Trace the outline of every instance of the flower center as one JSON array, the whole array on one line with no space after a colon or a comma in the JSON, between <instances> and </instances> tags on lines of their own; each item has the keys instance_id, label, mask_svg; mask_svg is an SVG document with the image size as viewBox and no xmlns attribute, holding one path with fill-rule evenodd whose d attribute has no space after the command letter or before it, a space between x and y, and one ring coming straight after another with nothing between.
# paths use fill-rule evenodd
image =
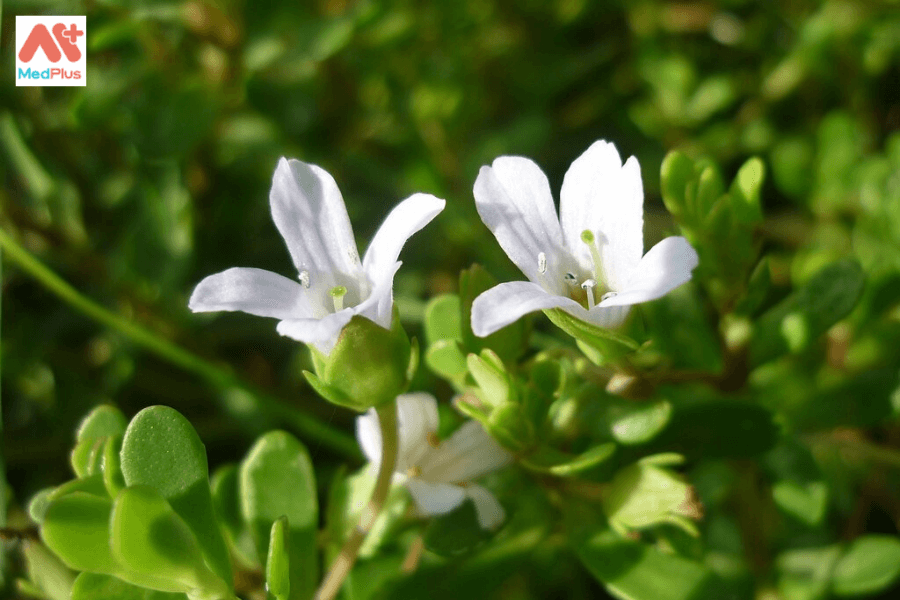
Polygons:
<instances>
[{"instance_id":1,"label":"flower center","mask_svg":"<svg viewBox=\"0 0 900 600\"><path fill-rule=\"evenodd\" d=\"M347 287L340 285L333 287L330 291L334 306L335 312L340 312L343 308L343 299L347 292Z\"/></svg>"}]
</instances>

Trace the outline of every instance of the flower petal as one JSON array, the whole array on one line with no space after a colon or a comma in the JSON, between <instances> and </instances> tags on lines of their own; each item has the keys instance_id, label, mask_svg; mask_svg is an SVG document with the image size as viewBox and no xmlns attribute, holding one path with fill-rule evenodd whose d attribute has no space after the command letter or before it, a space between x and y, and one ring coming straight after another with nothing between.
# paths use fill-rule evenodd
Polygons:
<instances>
[{"instance_id":1,"label":"flower petal","mask_svg":"<svg viewBox=\"0 0 900 600\"><path fill-rule=\"evenodd\" d=\"M599 307L609 307L631 305L659 298L691 279L691 272L699 263L698 255L684 237L669 237L656 244L643 258L622 291L600 303Z\"/></svg>"},{"instance_id":2,"label":"flower petal","mask_svg":"<svg viewBox=\"0 0 900 600\"><path fill-rule=\"evenodd\" d=\"M576 257L583 268L593 271L593 264L588 246L580 239L583 230L590 230L596 237L602 264L604 283L609 289L622 290L630 275L637 266L643 253L643 191L638 160L632 156L623 166L618 152L613 144L599 140L573 162L565 176L561 191L560 216L563 234L570 252Z\"/></svg>"},{"instance_id":3,"label":"flower petal","mask_svg":"<svg viewBox=\"0 0 900 600\"><path fill-rule=\"evenodd\" d=\"M277 330L280 334L314 346L325 355L329 354L334 347L342 330L354 315L353 309L348 308L321 318L290 319L282 320L277 326Z\"/></svg>"},{"instance_id":4,"label":"flower petal","mask_svg":"<svg viewBox=\"0 0 900 600\"><path fill-rule=\"evenodd\" d=\"M582 308L576 302L568 297L550 294L539 285L529 282L520 281L502 283L480 294L474 301L472 306L471 321L473 332L480 337L484 337L512 323L528 313L549 308L572 306Z\"/></svg>"},{"instance_id":5,"label":"flower petal","mask_svg":"<svg viewBox=\"0 0 900 600\"><path fill-rule=\"evenodd\" d=\"M195 288L189 301L189 307L193 312L240 311L259 316L289 319L312 316L312 312L302 286L297 282L269 271L253 268L233 268L204 278Z\"/></svg>"},{"instance_id":6,"label":"flower petal","mask_svg":"<svg viewBox=\"0 0 900 600\"><path fill-rule=\"evenodd\" d=\"M337 284L346 285L346 278L358 278L361 268L358 252L344 202L336 183L329 173L319 167L296 160L281 158L274 174L270 197L270 203L273 220L285 241L298 272L309 271L313 286L329 288ZM344 274L344 278L334 278L335 274Z\"/></svg>"},{"instance_id":7,"label":"flower petal","mask_svg":"<svg viewBox=\"0 0 900 600\"><path fill-rule=\"evenodd\" d=\"M550 281L560 280L558 263L564 255L562 234L548 180L539 167L526 157L503 156L496 159L491 166L482 167L474 185L476 207L482 220L492 232L508 256L531 281L539 282L538 257L541 252L545 254Z\"/></svg>"},{"instance_id":8,"label":"flower petal","mask_svg":"<svg viewBox=\"0 0 900 600\"><path fill-rule=\"evenodd\" d=\"M439 419L436 399L428 393L420 392L399 395L397 399L397 414L399 447L398 460L396 471L404 472L413 467L418 467L422 457L434 449L429 444L430 434L435 434L438 429Z\"/></svg>"},{"instance_id":9,"label":"flower petal","mask_svg":"<svg viewBox=\"0 0 900 600\"><path fill-rule=\"evenodd\" d=\"M380 466L382 451L382 443L379 422L377 414L373 408L356 418L356 436L359 444L362 449L364 454L370 463L377 467Z\"/></svg>"},{"instance_id":10,"label":"flower petal","mask_svg":"<svg viewBox=\"0 0 900 600\"><path fill-rule=\"evenodd\" d=\"M485 488L477 485L469 485L465 490L466 495L472 500L475 506L477 518L480 526L484 529L493 529L500 525L505 519L505 512L502 506L491 492Z\"/></svg>"},{"instance_id":11,"label":"flower petal","mask_svg":"<svg viewBox=\"0 0 900 600\"><path fill-rule=\"evenodd\" d=\"M458 486L440 483L429 483L416 478L409 478L405 484L422 515L428 516L448 513L460 505L465 500L466 494L464 489Z\"/></svg>"},{"instance_id":12,"label":"flower petal","mask_svg":"<svg viewBox=\"0 0 900 600\"><path fill-rule=\"evenodd\" d=\"M426 456L419 466L421 470L421 477L427 480L450 483L469 482L508 463L511 459L510 454L505 450L485 431L478 421L468 421L456 430L452 436Z\"/></svg>"},{"instance_id":13,"label":"flower petal","mask_svg":"<svg viewBox=\"0 0 900 600\"><path fill-rule=\"evenodd\" d=\"M393 317L393 277L402 264L399 260L392 267L389 274L386 278L376 282L368 298L354 308L355 313L364 316L384 328L390 329Z\"/></svg>"},{"instance_id":14,"label":"flower petal","mask_svg":"<svg viewBox=\"0 0 900 600\"><path fill-rule=\"evenodd\" d=\"M363 268L375 287L382 280L392 278L400 251L407 240L431 221L444 209L446 202L429 194L417 193L404 200L391 211L374 236L363 259Z\"/></svg>"},{"instance_id":15,"label":"flower petal","mask_svg":"<svg viewBox=\"0 0 900 600\"><path fill-rule=\"evenodd\" d=\"M579 305L576 309L569 307L563 308L568 312L577 318L590 323L598 327L609 329L620 326L625 320L630 310L630 306L606 306L598 305L588 311Z\"/></svg>"}]
</instances>

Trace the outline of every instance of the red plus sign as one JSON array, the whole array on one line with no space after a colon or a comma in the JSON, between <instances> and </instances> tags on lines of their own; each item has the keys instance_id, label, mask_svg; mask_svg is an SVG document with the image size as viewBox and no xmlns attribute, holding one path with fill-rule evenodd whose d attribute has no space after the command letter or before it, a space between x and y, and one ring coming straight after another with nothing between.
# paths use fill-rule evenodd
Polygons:
<instances>
[{"instance_id":1,"label":"red plus sign","mask_svg":"<svg viewBox=\"0 0 900 600\"><path fill-rule=\"evenodd\" d=\"M75 44L78 36L84 35L84 31L78 30L75 24L71 24L69 30L63 30L62 35L67 37L71 44Z\"/></svg>"}]
</instances>

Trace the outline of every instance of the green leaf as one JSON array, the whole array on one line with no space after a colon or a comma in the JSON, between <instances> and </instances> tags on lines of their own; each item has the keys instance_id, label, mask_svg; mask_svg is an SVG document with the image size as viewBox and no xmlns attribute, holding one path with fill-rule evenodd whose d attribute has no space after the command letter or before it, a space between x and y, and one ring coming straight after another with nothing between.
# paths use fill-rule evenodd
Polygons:
<instances>
[{"instance_id":1,"label":"green leaf","mask_svg":"<svg viewBox=\"0 0 900 600\"><path fill-rule=\"evenodd\" d=\"M242 513L251 530L259 556L266 556L270 544L269 539L273 523L284 515L288 519L290 536L289 559L291 567L290 598L300 600L311 596L318 582L316 535L318 524L318 508L313 468L306 448L290 434L282 431L275 431L262 436L254 445L241 465L239 474L241 507Z\"/></svg>"},{"instance_id":2,"label":"green leaf","mask_svg":"<svg viewBox=\"0 0 900 600\"><path fill-rule=\"evenodd\" d=\"M750 345L750 357L752 365L759 365L788 352L798 352L803 350L836 323L848 315L856 305L862 293L865 282L865 275L856 260L846 259L831 264L812 277L804 286L797 290L780 303L762 315L756 324L755 333Z\"/></svg>"},{"instance_id":3,"label":"green leaf","mask_svg":"<svg viewBox=\"0 0 900 600\"><path fill-rule=\"evenodd\" d=\"M83 492L74 492L51 502L47 508L41 530L41 535L48 547L70 567L77 570L104 573L116 573L118 566L109 549L109 526L113 503L109 498L91 495Z\"/></svg>"},{"instance_id":4,"label":"green leaf","mask_svg":"<svg viewBox=\"0 0 900 600\"><path fill-rule=\"evenodd\" d=\"M744 163L739 170L730 189L730 193L735 209L735 213L739 220L746 224L755 224L762 221L762 212L760 204L761 191L765 176L765 165L759 157L753 157Z\"/></svg>"},{"instance_id":5,"label":"green leaf","mask_svg":"<svg viewBox=\"0 0 900 600\"><path fill-rule=\"evenodd\" d=\"M561 309L550 309L544 311L548 318L558 327L579 341L587 345L597 353L587 356L597 364L604 364L615 360L639 347L636 341L629 337L609 329L600 328L580 320Z\"/></svg>"},{"instance_id":6,"label":"green leaf","mask_svg":"<svg viewBox=\"0 0 900 600\"><path fill-rule=\"evenodd\" d=\"M432 518L423 535L425 547L438 555L448 557L457 556L468 553L483 544L493 536L492 532L484 529L479 525L474 503L467 498L459 507L446 514Z\"/></svg>"},{"instance_id":7,"label":"green leaf","mask_svg":"<svg viewBox=\"0 0 900 600\"><path fill-rule=\"evenodd\" d=\"M265 571L266 579L266 587L269 593L275 596L276 600L288 600L290 591L290 578L289 537L288 521L286 517L281 517L273 523L269 538L269 545Z\"/></svg>"},{"instance_id":8,"label":"green leaf","mask_svg":"<svg viewBox=\"0 0 900 600\"><path fill-rule=\"evenodd\" d=\"M611 532L603 532L592 537L577 548L578 557L596 579L605 585L613 596L633 600L720 600L720 587L711 571L702 564L637 543L620 539Z\"/></svg>"},{"instance_id":9,"label":"green leaf","mask_svg":"<svg viewBox=\"0 0 900 600\"><path fill-rule=\"evenodd\" d=\"M109 543L114 560L127 570L143 577L156 579L158 583L151 587L168 592L183 592L201 590L209 594L231 595L230 582L226 583L209 569L204 560L198 540L185 521L176 513L168 502L152 487L139 485L126 488L116 497L109 522L110 526Z\"/></svg>"},{"instance_id":10,"label":"green leaf","mask_svg":"<svg viewBox=\"0 0 900 600\"><path fill-rule=\"evenodd\" d=\"M578 455L572 455L544 445L527 457L521 460L521 464L530 469L548 473L562 477L572 476L592 468L607 460L615 453L616 443L609 442L595 446Z\"/></svg>"},{"instance_id":11,"label":"green leaf","mask_svg":"<svg viewBox=\"0 0 900 600\"><path fill-rule=\"evenodd\" d=\"M450 379L460 378L466 374L467 370L466 358L461 349L459 341L451 339L443 339L430 344L425 355L425 362L432 371L441 376Z\"/></svg>"},{"instance_id":12,"label":"green leaf","mask_svg":"<svg viewBox=\"0 0 900 600\"><path fill-rule=\"evenodd\" d=\"M611 431L614 438L621 443L627 445L644 443L652 439L666 427L672 415L672 404L665 400L639 403L628 401L614 406L620 410L615 411L611 421Z\"/></svg>"},{"instance_id":13,"label":"green leaf","mask_svg":"<svg viewBox=\"0 0 900 600\"><path fill-rule=\"evenodd\" d=\"M441 340L462 340L462 334L460 316L460 297L451 293L433 297L426 306L424 319L425 339L430 346Z\"/></svg>"},{"instance_id":14,"label":"green leaf","mask_svg":"<svg viewBox=\"0 0 900 600\"><path fill-rule=\"evenodd\" d=\"M26 564L29 580L50 600L70 600L72 586L74 582L75 574L57 556L41 543L30 540L23 542L22 550Z\"/></svg>"},{"instance_id":15,"label":"green leaf","mask_svg":"<svg viewBox=\"0 0 900 600\"><path fill-rule=\"evenodd\" d=\"M121 453L122 436L118 435L117 436L106 438L103 449L101 468L104 485L110 497L115 497L125 486L124 476L121 469Z\"/></svg>"},{"instance_id":16,"label":"green leaf","mask_svg":"<svg viewBox=\"0 0 900 600\"><path fill-rule=\"evenodd\" d=\"M51 494L54 492L55 488L45 488L36 493L31 499L28 504L27 509L29 516L35 523L40 524L43 522L46 511L50 501Z\"/></svg>"},{"instance_id":17,"label":"green leaf","mask_svg":"<svg viewBox=\"0 0 900 600\"><path fill-rule=\"evenodd\" d=\"M896 536L880 535L866 535L852 542L846 552L837 563L832 574L832 588L835 593L842 596L850 596L874 594L885 589L897 580L900 575L900 540Z\"/></svg>"},{"instance_id":18,"label":"green leaf","mask_svg":"<svg viewBox=\"0 0 900 600\"><path fill-rule=\"evenodd\" d=\"M809 526L814 526L820 524L825 515L828 499L828 488L824 481L816 481L804 483L786 480L775 482L772 486L772 493L773 499L780 509Z\"/></svg>"},{"instance_id":19,"label":"green leaf","mask_svg":"<svg viewBox=\"0 0 900 600\"><path fill-rule=\"evenodd\" d=\"M211 480L212 499L217 518L225 533L225 536L237 558L245 565L251 568L260 568L261 560L257 553L255 545L249 530L243 520L240 505L238 466L233 464L229 464L219 467L213 474Z\"/></svg>"},{"instance_id":20,"label":"green leaf","mask_svg":"<svg viewBox=\"0 0 900 600\"><path fill-rule=\"evenodd\" d=\"M695 170L693 161L679 151L671 151L665 157L661 166L661 190L664 203L667 209L674 217L679 218L686 213L689 196L686 190L695 177Z\"/></svg>"},{"instance_id":21,"label":"green leaf","mask_svg":"<svg viewBox=\"0 0 900 600\"><path fill-rule=\"evenodd\" d=\"M194 532L209 566L222 580L231 582L232 578L230 562L220 528L214 516L208 479L208 471L205 448L191 424L177 411L164 405L145 408L133 418L126 431L121 452L121 467L127 486L142 485L149 486L166 499L175 511Z\"/></svg>"},{"instance_id":22,"label":"green leaf","mask_svg":"<svg viewBox=\"0 0 900 600\"><path fill-rule=\"evenodd\" d=\"M469 354L466 361L468 369L479 388L479 397L487 406L494 407L499 406L514 399L511 395L512 388L505 368L497 355L488 349L482 351L481 356L474 354Z\"/></svg>"},{"instance_id":23,"label":"green leaf","mask_svg":"<svg viewBox=\"0 0 900 600\"><path fill-rule=\"evenodd\" d=\"M103 455L103 448L106 438L114 436L120 436L124 433L127 423L121 412L115 407L108 405L100 405L87 415L81 423L78 429L76 438L77 442L71 456L71 462L73 469L78 477L84 477L100 472Z\"/></svg>"},{"instance_id":24,"label":"green leaf","mask_svg":"<svg viewBox=\"0 0 900 600\"><path fill-rule=\"evenodd\" d=\"M152 590L135 586L109 575L90 573L82 573L76 578L72 589L71 600L187 600L187 596L182 593L171 593Z\"/></svg>"}]
</instances>

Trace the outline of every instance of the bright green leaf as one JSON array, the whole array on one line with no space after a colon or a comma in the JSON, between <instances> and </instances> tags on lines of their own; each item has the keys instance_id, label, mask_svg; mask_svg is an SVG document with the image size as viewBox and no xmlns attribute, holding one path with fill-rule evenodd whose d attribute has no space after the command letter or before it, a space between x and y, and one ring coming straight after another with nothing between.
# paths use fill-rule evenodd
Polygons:
<instances>
[{"instance_id":1,"label":"bright green leaf","mask_svg":"<svg viewBox=\"0 0 900 600\"><path fill-rule=\"evenodd\" d=\"M170 593L157 591L135 586L109 575L90 573L81 573L75 580L72 590L71 600L188 600L184 593Z\"/></svg>"},{"instance_id":2,"label":"bright green leaf","mask_svg":"<svg viewBox=\"0 0 900 600\"><path fill-rule=\"evenodd\" d=\"M289 550L290 544L288 522L287 517L281 517L273 523L269 538L269 546L267 556L265 572L266 578L266 589L278 600L288 600L290 591L290 565Z\"/></svg>"},{"instance_id":3,"label":"bright green leaf","mask_svg":"<svg viewBox=\"0 0 900 600\"><path fill-rule=\"evenodd\" d=\"M208 471L205 448L191 424L176 410L164 406L155 406L143 410L134 417L126 431L121 452L121 468L127 486L142 485L150 486L165 499L194 532L210 568L224 581L231 581L231 566L220 528L214 517L208 478Z\"/></svg>"},{"instance_id":4,"label":"bright green leaf","mask_svg":"<svg viewBox=\"0 0 900 600\"><path fill-rule=\"evenodd\" d=\"M294 437L284 431L274 431L263 436L254 445L240 466L240 497L242 514L249 525L260 556L266 556L270 544L269 539L273 523L284 515L288 519L290 536L289 559L291 567L290 598L299 600L310 597L318 582L316 535L318 524L318 508L313 468L306 448Z\"/></svg>"},{"instance_id":5,"label":"bright green leaf","mask_svg":"<svg viewBox=\"0 0 900 600\"><path fill-rule=\"evenodd\" d=\"M639 543L622 540L610 532L605 532L595 536L584 543L576 550L582 562L596 579L605 585L613 596L633 600L720 600L720 586L710 570L701 564L675 555L665 554L656 549Z\"/></svg>"},{"instance_id":6,"label":"bright green leaf","mask_svg":"<svg viewBox=\"0 0 900 600\"><path fill-rule=\"evenodd\" d=\"M157 589L170 592L186 592L192 590L203 590L210 594L230 595L230 585L214 574L205 563L196 537L187 524L173 509L167 501L152 487L140 485L126 488L117 497L114 503L110 520L109 544L115 561L130 572L158 580Z\"/></svg>"},{"instance_id":7,"label":"bright green leaf","mask_svg":"<svg viewBox=\"0 0 900 600\"><path fill-rule=\"evenodd\" d=\"M832 574L832 586L835 593L842 596L850 596L874 594L885 589L900 577L900 540L896 536L880 535L866 535L852 542L846 552L837 563Z\"/></svg>"}]
</instances>

